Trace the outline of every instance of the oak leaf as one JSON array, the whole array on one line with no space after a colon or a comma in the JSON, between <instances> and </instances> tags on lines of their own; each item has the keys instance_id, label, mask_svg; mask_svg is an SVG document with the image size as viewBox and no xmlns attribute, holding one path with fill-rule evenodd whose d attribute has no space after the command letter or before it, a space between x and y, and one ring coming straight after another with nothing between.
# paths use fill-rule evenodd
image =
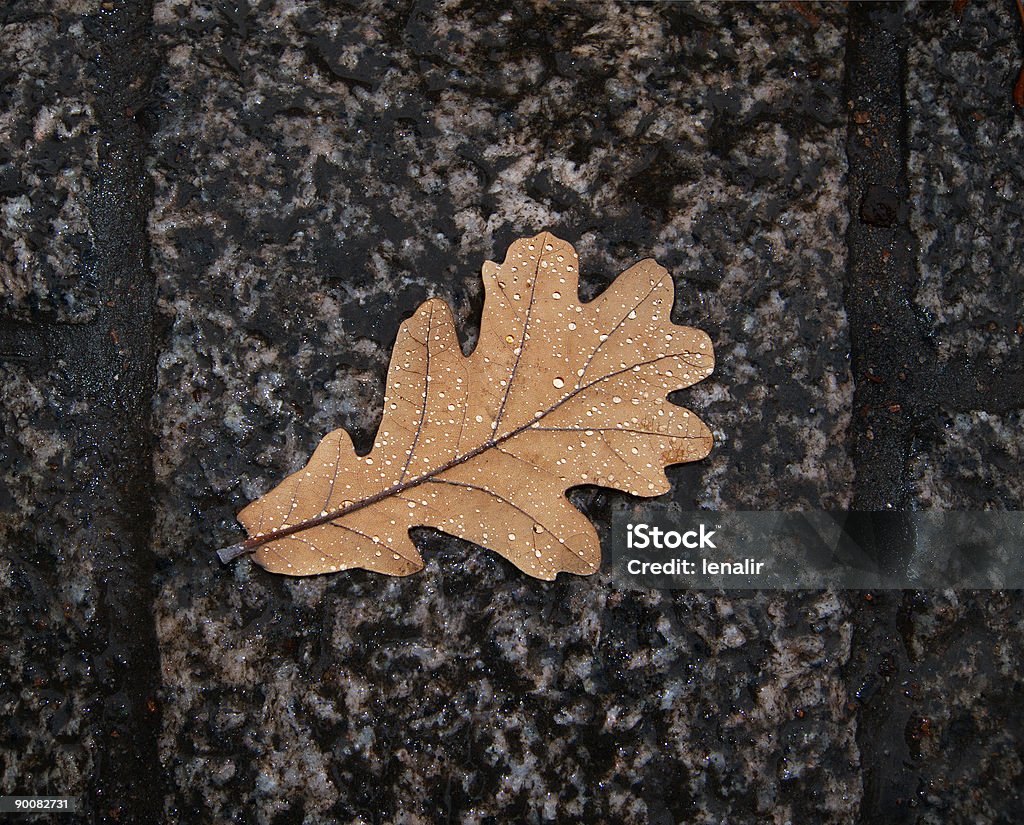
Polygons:
<instances>
[{"instance_id":1,"label":"oak leaf","mask_svg":"<svg viewBox=\"0 0 1024 825\"><path fill-rule=\"evenodd\" d=\"M631 267L593 301L584 304L578 298L578 257L572 245L548 233L513 242L502 265L487 261L482 268L485 296L479 341L471 355L463 355L447 303L429 299L399 329L389 368L382 420L371 453L357 456L347 431L337 428L322 440L307 465L238 513L250 538L219 553L224 562L249 551L267 571L299 576L358 568L403 576L421 569L424 563L409 535L410 528L430 527L492 549L531 576L551 580L561 571L588 575L599 568L600 546L595 529L564 495L569 488L590 483L649 498L669 491L665 466L705 458L712 446L712 433L693 413L668 401L667 394L702 380L713 371L712 343L704 332L670 322L674 291L670 273L649 258Z\"/></svg>"}]
</instances>

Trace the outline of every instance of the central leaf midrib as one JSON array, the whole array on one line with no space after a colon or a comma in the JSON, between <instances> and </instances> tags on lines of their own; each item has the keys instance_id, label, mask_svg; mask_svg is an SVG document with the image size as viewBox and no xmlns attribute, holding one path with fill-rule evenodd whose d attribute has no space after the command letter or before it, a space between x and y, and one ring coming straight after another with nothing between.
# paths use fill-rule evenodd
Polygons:
<instances>
[{"instance_id":1,"label":"central leaf midrib","mask_svg":"<svg viewBox=\"0 0 1024 825\"><path fill-rule=\"evenodd\" d=\"M250 537L242 544L250 551L263 545L336 520L416 487L508 441L542 421L576 396L603 381L632 370L636 367L649 365L682 353L670 353L614 371L574 390L537 416L498 438L491 438L469 451L426 473L407 482L400 482L373 495L344 507L285 528L279 528L260 535ZM586 426L578 430L587 430Z\"/></svg>"}]
</instances>

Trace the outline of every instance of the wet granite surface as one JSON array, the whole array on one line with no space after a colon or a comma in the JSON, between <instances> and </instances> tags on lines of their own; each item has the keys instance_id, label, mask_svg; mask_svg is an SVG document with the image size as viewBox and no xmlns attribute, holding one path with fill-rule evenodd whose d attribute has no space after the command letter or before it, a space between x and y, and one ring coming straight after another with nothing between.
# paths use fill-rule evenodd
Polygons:
<instances>
[{"instance_id":1,"label":"wet granite surface","mask_svg":"<svg viewBox=\"0 0 1024 825\"><path fill-rule=\"evenodd\" d=\"M911 227L919 245L917 263L921 283L915 300L931 331L933 350L940 366L965 362L968 382L988 368L1004 376L1021 369L1024 313L1023 174L1015 155L1024 134L1024 120L1010 97L1022 64L1020 20L1009 3L969 3L959 17L943 14L941 8L923 4L911 12L907 94L910 144ZM899 603L904 679L904 736L899 748L917 782L912 821L934 825L947 822L1011 822L1024 816L1024 760L1021 748L1024 732L1017 709L1024 681L1020 652L1024 638L1024 600L1019 593L946 592L906 594ZM1006 410L982 393L971 409L941 403L934 423L918 435L910 468L917 509L1023 509L1024 493L1021 404Z\"/></svg>"},{"instance_id":2,"label":"wet granite surface","mask_svg":"<svg viewBox=\"0 0 1024 825\"><path fill-rule=\"evenodd\" d=\"M0 12L3 34L0 44L0 149L0 311L8 318L26 319L42 311L63 321L87 321L95 311L96 283L90 270L92 243L87 214L90 183L98 170L97 130L91 90L95 80L84 29L88 4L71 2L9 3Z\"/></svg>"},{"instance_id":3,"label":"wet granite surface","mask_svg":"<svg viewBox=\"0 0 1024 825\"><path fill-rule=\"evenodd\" d=\"M157 612L167 691L162 753L176 780L167 808L177 816L224 818L254 809L261 821L397 820L522 821L678 821L695 816L848 819L857 799L856 756L840 670L850 641L844 601L836 596L716 598L619 592L605 575L545 585L526 580L500 559L453 540L424 537L424 574L392 583L370 575L282 582L242 563L226 571L212 562L211 550L236 538L233 512L305 461L323 433L342 425L366 448L379 418L385 368L398 323L427 295L448 299L468 345L476 336L481 297L480 266L516 237L548 227L578 244L586 298L639 258L653 255L677 275L677 320L709 329L722 367L687 400L714 427L720 446L708 464L672 471L680 503L738 507L842 504L851 471L840 441L850 406L840 276L844 266L842 20L837 10L816 28L788 10L582 5L548 26L543 11L453 7L446 17L390 9L324 12L314 4L272 4L242 22L158 4L154 19L168 58L153 168L157 185L151 225L161 305L171 325L160 369L157 546L167 566ZM601 523L609 495L588 490L580 500ZM783 475L772 485L749 483L758 466Z\"/></svg>"},{"instance_id":4,"label":"wet granite surface","mask_svg":"<svg viewBox=\"0 0 1024 825\"><path fill-rule=\"evenodd\" d=\"M137 499L125 487L138 489L139 439L144 439L150 399L134 334L121 326L122 315L101 305L101 292L112 285L101 263L110 245L131 245L140 259L146 253L140 238L114 229L121 210L104 206L103 200L122 201L131 163L119 163L120 171L102 175L97 88L104 78L95 65L109 31L104 15L91 15L86 3L45 4L7 3L2 10L0 110L0 388L0 659L0 785L3 793L76 793L97 799L98 778L116 747L106 735L125 721L124 709L134 703L122 691L129 660L133 687L139 683L143 656L132 646L121 646L109 583L139 570L133 563L114 571L110 561L125 544L145 555L148 519L137 510L131 518L143 535L116 517L125 505ZM131 387L137 400L120 408L112 424L104 412L119 389ZM120 449L133 453L134 468L118 462ZM120 283L117 292L129 303L135 287ZM138 783L153 772L137 766L131 781ZM152 650L153 633L139 635L141 647ZM142 744L139 757L155 758L155 750ZM135 593L145 604L147 586ZM113 782L101 790L118 795Z\"/></svg>"},{"instance_id":5,"label":"wet granite surface","mask_svg":"<svg viewBox=\"0 0 1024 825\"><path fill-rule=\"evenodd\" d=\"M707 461L670 470L674 500L684 509L795 509L848 506L855 469L846 449L853 393L842 285L846 262L844 50L846 10L828 4L806 17L790 6L579 3L555 16L542 6L323 4L266 1L237 4L154 2L152 31L158 67L146 116L152 199L147 228L159 317L151 549L158 562L153 613L160 653L159 793L166 822L834 822L1010 822L1020 807L1020 598L1017 594L654 593L620 590L607 573L539 583L472 545L425 532L417 536L426 570L402 581L359 572L290 581L243 562L222 568L212 551L240 537L234 513L304 462L324 432L343 425L365 449L378 422L386 363L399 323L428 295L449 300L467 347L475 341L482 297L478 269L516 237L549 228L577 244L586 298L639 258L655 256L677 279L676 321L706 328L716 345L717 373L679 398L711 425L719 445ZM89 584L87 549L66 569L57 547L80 534L59 515L62 490L75 489L75 448L60 439L60 418L76 405L52 369L12 361L3 370L2 682L1 790L86 793L102 744L81 739L79 723L106 688L80 653L108 594ZM984 62L996 59L1012 86L1015 33L1001 5L971 3L958 30L947 11L911 10L912 225L921 242L921 308L933 320L942 358L964 349L985 358L1020 359L1012 319L1014 246L1020 173L1006 149L1022 126ZM914 467L921 507L1020 507L1019 412L955 411L919 440ZM72 317L92 299L70 219L7 286L5 318ZM87 81L33 104L26 91L85 11L70 2L4 28L22 71L1 116L23 125L89 97ZM4 133L2 162L21 172L30 204L75 203L93 175L87 142L73 151L68 172L28 180L36 148ZM859 735L877 735L883 746L911 766L913 782L892 811L865 792ZM606 538L613 494L585 488L575 497ZM975 80L985 115L966 148L954 142ZM0 231L5 250L26 248L34 224L16 220ZM934 217L961 208L954 232ZM84 821L115 821L99 804ZM954 173L965 183L951 194L941 182ZM933 74L956 86L937 94Z\"/></svg>"},{"instance_id":6,"label":"wet granite surface","mask_svg":"<svg viewBox=\"0 0 1024 825\"><path fill-rule=\"evenodd\" d=\"M909 171L913 183L911 223L920 247L918 261L921 283L916 301L932 329L936 356L940 364L966 360L971 374L987 364L998 373L1021 369L1024 321L1024 184L1017 151L1024 140L1024 120L1012 104L1012 90L1021 67L1019 22L999 3L971 3L954 24L927 4L914 13L907 96L911 125ZM919 480L916 496L921 507L942 509L1019 508L1024 500L1024 474L1020 473L1023 416L1019 408L1012 410L943 410L932 437L922 443L913 468Z\"/></svg>"}]
</instances>

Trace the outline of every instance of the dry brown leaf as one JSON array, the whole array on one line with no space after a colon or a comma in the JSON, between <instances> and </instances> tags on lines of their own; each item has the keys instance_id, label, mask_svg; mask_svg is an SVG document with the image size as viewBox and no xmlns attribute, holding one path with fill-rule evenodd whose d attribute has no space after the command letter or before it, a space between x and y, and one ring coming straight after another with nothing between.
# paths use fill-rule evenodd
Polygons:
<instances>
[{"instance_id":1,"label":"dry brown leaf","mask_svg":"<svg viewBox=\"0 0 1024 825\"><path fill-rule=\"evenodd\" d=\"M573 485L592 484L652 497L671 489L663 470L667 465L701 459L712 449L712 433L693 413L666 400L669 392L697 383L713 371L712 345L703 331L672 324L673 282L667 271L652 260L642 261L621 274L603 294L587 304L578 299L578 257L571 244L544 233L513 243L503 264L484 263L485 300L478 346L468 358L462 354L448 305L440 299L427 300L400 328L390 363L382 421L371 453L358 457L346 431L338 428L323 439L307 465L238 514L250 538L220 553L224 561L250 551L266 570L295 576L362 568L392 575L408 575L424 565L408 533L412 527L431 527L491 549L534 577L551 580L561 571L588 575L599 568L600 546L595 529L564 495Z\"/></svg>"}]
</instances>

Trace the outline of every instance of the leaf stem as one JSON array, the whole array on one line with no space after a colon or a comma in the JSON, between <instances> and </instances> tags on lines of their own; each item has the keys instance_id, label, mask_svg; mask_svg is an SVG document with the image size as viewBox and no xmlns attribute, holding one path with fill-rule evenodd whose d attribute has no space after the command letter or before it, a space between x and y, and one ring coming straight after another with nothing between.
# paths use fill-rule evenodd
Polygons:
<instances>
[{"instance_id":1,"label":"leaf stem","mask_svg":"<svg viewBox=\"0 0 1024 825\"><path fill-rule=\"evenodd\" d=\"M246 546L247 542L243 541L220 549L216 551L218 558L223 564L227 564L239 557L253 551L252 548Z\"/></svg>"}]
</instances>

